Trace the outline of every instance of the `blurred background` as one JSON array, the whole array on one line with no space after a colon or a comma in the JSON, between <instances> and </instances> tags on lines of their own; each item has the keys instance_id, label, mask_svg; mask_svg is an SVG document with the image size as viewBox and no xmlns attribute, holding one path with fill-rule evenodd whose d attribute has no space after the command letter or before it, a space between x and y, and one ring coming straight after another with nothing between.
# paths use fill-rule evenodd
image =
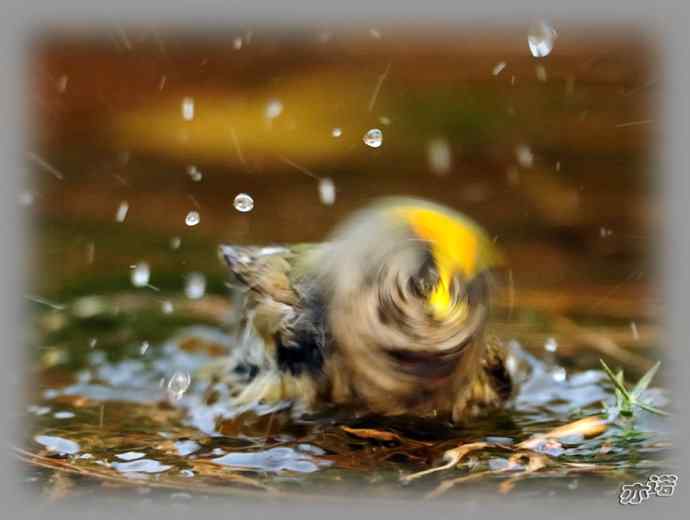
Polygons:
<instances>
[{"instance_id":1,"label":"blurred background","mask_svg":"<svg viewBox=\"0 0 690 520\"><path fill-rule=\"evenodd\" d=\"M509 254L516 297L525 289L554 289L561 295L601 296L623 283L610 297L639 301L649 295L650 260L658 218L654 187L660 173L654 157L656 63L650 37L636 28L535 26L482 29L463 27L306 27L290 30L235 28L192 32L171 28L109 28L103 31L58 29L40 34L30 49L28 102L34 118L28 156L32 169L27 190L19 198L36 225L35 292L46 297L98 281L129 279L129 266L145 259L151 267L151 284L172 284L181 271L200 270L212 276L223 272L215 253L215 244L319 241L345 215L376 197L396 194L426 197L465 212L484 225ZM253 198L253 209L243 214L232 203L240 192ZM372 129L381 131L380 147L368 146L362 139ZM191 226L185 221L190 212L198 213L199 223ZM549 44L548 29L556 31Z\"/></svg>"}]
</instances>

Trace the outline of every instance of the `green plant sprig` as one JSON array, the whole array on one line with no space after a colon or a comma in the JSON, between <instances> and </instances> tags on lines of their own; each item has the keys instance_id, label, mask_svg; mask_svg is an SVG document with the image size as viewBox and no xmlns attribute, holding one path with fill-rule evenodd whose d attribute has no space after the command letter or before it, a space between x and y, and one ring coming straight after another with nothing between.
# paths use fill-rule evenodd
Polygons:
<instances>
[{"instance_id":1,"label":"green plant sprig","mask_svg":"<svg viewBox=\"0 0 690 520\"><path fill-rule=\"evenodd\" d=\"M642 393L646 390L661 364L658 362L640 378L632 390L628 391L624 383L623 373L620 369L616 375L601 358L600 361L601 364L608 377L615 387L617 400L617 406L622 412L627 411L631 413L634 406L636 406L651 413L664 416L668 416L670 414L640 400Z\"/></svg>"}]
</instances>

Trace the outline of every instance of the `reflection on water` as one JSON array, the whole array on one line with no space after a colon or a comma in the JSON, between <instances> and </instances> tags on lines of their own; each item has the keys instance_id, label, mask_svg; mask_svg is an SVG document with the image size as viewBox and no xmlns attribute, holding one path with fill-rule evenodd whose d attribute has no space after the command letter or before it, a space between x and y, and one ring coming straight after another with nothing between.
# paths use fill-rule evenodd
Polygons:
<instances>
[{"instance_id":1,"label":"reflection on water","mask_svg":"<svg viewBox=\"0 0 690 520\"><path fill-rule=\"evenodd\" d=\"M653 180L660 172L649 151L655 129L649 103L654 80L646 40L633 32L561 27L539 25L492 32L478 30L347 34L325 39L309 28L299 37L265 31L250 38L244 29L194 41L166 34L156 42L131 34L132 48L115 48L110 39L96 43L69 36L41 39L34 48L31 77L37 94L35 148L28 152L32 176L17 200L36 229L27 300L27 432L20 456L42 470L30 478L42 485L59 469L85 491L95 484L150 486L205 494L262 493L338 494L351 487L382 496L422 496L447 478L506 470L464 485L494 485L525 466L504 449L564 423L602 412L602 402L615 403L614 388L599 369L599 357L634 381L663 354L657 322L663 309L655 289L651 258L659 227ZM228 389L210 382L207 370L233 350L232 329L239 317L227 294L226 274L216 255L218 243L275 244L318 241L349 212L382 195L415 195L462 210L486 227L509 258L509 272L498 288L490 331L512 348L511 366L522 385L511 408L462 428L405 418L354 417L338 411L293 418L289 403L240 409L228 406ZM541 447L549 463L510 490L542 495L579 490L616 494L621 480L632 481L658 467L668 471L668 419L640 411L632 429L616 423L594 438L564 438ZM400 477L438 465L447 450L474 441L492 445L463 459L457 468L405 483ZM669 405L669 393L653 387L643 397L660 408ZM664 385L663 365L653 385Z\"/></svg>"}]
</instances>

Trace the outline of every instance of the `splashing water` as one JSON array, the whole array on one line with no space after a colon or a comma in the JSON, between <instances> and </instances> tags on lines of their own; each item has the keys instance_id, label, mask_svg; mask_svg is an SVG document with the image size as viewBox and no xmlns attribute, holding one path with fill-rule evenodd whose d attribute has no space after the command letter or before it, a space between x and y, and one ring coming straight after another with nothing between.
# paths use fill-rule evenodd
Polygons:
<instances>
[{"instance_id":1,"label":"splashing water","mask_svg":"<svg viewBox=\"0 0 690 520\"><path fill-rule=\"evenodd\" d=\"M187 168L187 173L193 181L198 182L199 182L203 179L203 175L201 171L195 166L190 164Z\"/></svg>"},{"instance_id":2,"label":"splashing water","mask_svg":"<svg viewBox=\"0 0 690 520\"><path fill-rule=\"evenodd\" d=\"M200 216L198 212L196 211L191 211L186 215L185 220L185 222L187 226L195 226L199 224L200 222Z\"/></svg>"},{"instance_id":3,"label":"splashing water","mask_svg":"<svg viewBox=\"0 0 690 520\"><path fill-rule=\"evenodd\" d=\"M147 262L140 262L132 269L131 276L131 283L136 287L145 287L149 284L150 278L150 268Z\"/></svg>"},{"instance_id":4,"label":"splashing water","mask_svg":"<svg viewBox=\"0 0 690 520\"><path fill-rule=\"evenodd\" d=\"M233 204L234 208L238 211L244 213L252 211L254 207L254 201L252 197L246 193L239 193L234 199Z\"/></svg>"},{"instance_id":5,"label":"splashing water","mask_svg":"<svg viewBox=\"0 0 690 520\"><path fill-rule=\"evenodd\" d=\"M118 207L115 218L116 222L121 223L126 219L129 208L128 202L126 201L122 201Z\"/></svg>"},{"instance_id":6,"label":"splashing water","mask_svg":"<svg viewBox=\"0 0 690 520\"><path fill-rule=\"evenodd\" d=\"M266 107L265 113L265 117L270 120L277 118L283 111L283 105L280 100L274 99L269 102Z\"/></svg>"},{"instance_id":7,"label":"splashing water","mask_svg":"<svg viewBox=\"0 0 690 520\"><path fill-rule=\"evenodd\" d=\"M429 141L427 148L427 156L430 168L432 172L438 175L445 175L451 170L452 154L450 146L447 140L443 138L437 138Z\"/></svg>"},{"instance_id":8,"label":"splashing water","mask_svg":"<svg viewBox=\"0 0 690 520\"><path fill-rule=\"evenodd\" d=\"M544 21L541 21L529 27L527 38L529 49L533 57L538 58L542 58L547 56L552 52L555 41L558 35L554 28L549 25Z\"/></svg>"},{"instance_id":9,"label":"splashing water","mask_svg":"<svg viewBox=\"0 0 690 520\"><path fill-rule=\"evenodd\" d=\"M189 299L196 300L201 298L204 296L206 287L206 279L204 275L200 273L191 273L186 277L185 288L185 294Z\"/></svg>"},{"instance_id":10,"label":"splashing water","mask_svg":"<svg viewBox=\"0 0 690 520\"><path fill-rule=\"evenodd\" d=\"M188 389L191 383L191 375L187 372L176 372L169 380L167 386L169 396L174 400L180 400L184 394Z\"/></svg>"},{"instance_id":11,"label":"splashing water","mask_svg":"<svg viewBox=\"0 0 690 520\"><path fill-rule=\"evenodd\" d=\"M186 121L190 121L194 119L195 107L194 103L194 99L190 97L185 97L182 101L181 106L181 110L182 118Z\"/></svg>"},{"instance_id":12,"label":"splashing water","mask_svg":"<svg viewBox=\"0 0 690 520\"><path fill-rule=\"evenodd\" d=\"M379 129L375 128L367 131L363 137L363 142L368 146L374 148L378 148L382 145L383 139L383 132Z\"/></svg>"},{"instance_id":13,"label":"splashing water","mask_svg":"<svg viewBox=\"0 0 690 520\"><path fill-rule=\"evenodd\" d=\"M332 179L328 178L323 178L319 180L319 192L320 200L323 204L329 206L335 203L336 194L335 185Z\"/></svg>"}]
</instances>

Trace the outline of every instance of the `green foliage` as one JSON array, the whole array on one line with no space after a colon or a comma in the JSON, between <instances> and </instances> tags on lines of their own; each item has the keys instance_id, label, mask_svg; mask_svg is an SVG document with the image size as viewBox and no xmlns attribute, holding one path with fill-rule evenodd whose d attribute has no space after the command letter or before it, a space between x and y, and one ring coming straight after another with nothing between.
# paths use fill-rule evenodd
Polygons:
<instances>
[{"instance_id":1,"label":"green foliage","mask_svg":"<svg viewBox=\"0 0 690 520\"><path fill-rule=\"evenodd\" d=\"M641 396L650 384L660 365L659 361L647 372L641 377L632 390L625 388L623 371L619 370L615 375L604 361L600 359L601 365L614 386L616 398L616 408L622 417L633 417L635 406L647 411L659 415L669 415L668 413L653 406L641 400Z\"/></svg>"}]
</instances>

